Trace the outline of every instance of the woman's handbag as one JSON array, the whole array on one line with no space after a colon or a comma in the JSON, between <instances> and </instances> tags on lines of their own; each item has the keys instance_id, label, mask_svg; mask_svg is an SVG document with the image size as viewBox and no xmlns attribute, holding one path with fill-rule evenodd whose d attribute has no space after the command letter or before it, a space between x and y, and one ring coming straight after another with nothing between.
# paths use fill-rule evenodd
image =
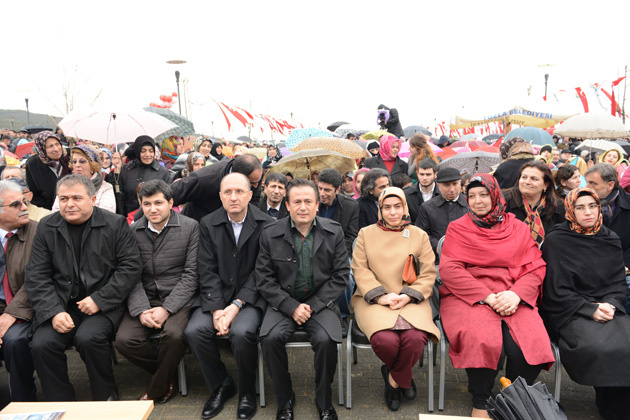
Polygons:
<instances>
[{"instance_id":1,"label":"woman's handbag","mask_svg":"<svg viewBox=\"0 0 630 420\"><path fill-rule=\"evenodd\" d=\"M420 271L420 262L418 258L413 254L409 254L406 260L403 272L403 281L410 285L414 283L417 279L418 275Z\"/></svg>"}]
</instances>

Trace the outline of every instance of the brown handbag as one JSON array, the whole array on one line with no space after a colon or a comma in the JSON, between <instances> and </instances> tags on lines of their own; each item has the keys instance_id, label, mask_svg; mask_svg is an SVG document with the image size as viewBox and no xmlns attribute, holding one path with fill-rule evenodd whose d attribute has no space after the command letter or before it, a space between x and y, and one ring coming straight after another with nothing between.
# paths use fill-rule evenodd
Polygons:
<instances>
[{"instance_id":1,"label":"brown handbag","mask_svg":"<svg viewBox=\"0 0 630 420\"><path fill-rule=\"evenodd\" d=\"M416 256L412 254L409 254L406 260L403 272L403 281L410 285L414 283L417 279L418 275L420 271L420 262Z\"/></svg>"}]
</instances>

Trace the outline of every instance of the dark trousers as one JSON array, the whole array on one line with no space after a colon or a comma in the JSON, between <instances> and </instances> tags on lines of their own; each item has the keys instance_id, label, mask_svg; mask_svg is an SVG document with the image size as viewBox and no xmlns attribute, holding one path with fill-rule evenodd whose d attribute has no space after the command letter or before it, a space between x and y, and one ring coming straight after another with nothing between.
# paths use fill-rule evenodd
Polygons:
<instances>
[{"instance_id":1,"label":"dark trousers","mask_svg":"<svg viewBox=\"0 0 630 420\"><path fill-rule=\"evenodd\" d=\"M20 323L15 323L10 327L2 338L2 344L0 348L0 354L5 362L6 369L9 373L9 378L11 401L16 402L21 402L36 401L36 387L34 381L34 367L30 347L30 342L28 336L31 326L31 322L22 322Z\"/></svg>"},{"instance_id":2,"label":"dark trousers","mask_svg":"<svg viewBox=\"0 0 630 420\"><path fill-rule=\"evenodd\" d=\"M375 353L385 364L398 385L403 388L411 388L412 374L412 369L421 357L424 347L428 341L428 335L423 331L415 329L407 330L385 330L374 333L371 338L370 342Z\"/></svg>"},{"instance_id":3,"label":"dark trousers","mask_svg":"<svg viewBox=\"0 0 630 420\"><path fill-rule=\"evenodd\" d=\"M601 416L606 420L627 420L630 415L630 387L594 387L596 394L596 405Z\"/></svg>"},{"instance_id":4,"label":"dark trousers","mask_svg":"<svg viewBox=\"0 0 630 420\"><path fill-rule=\"evenodd\" d=\"M72 308L67 310L72 318L75 325L74 329L65 334L59 333L52 328L52 319L44 323L35 330L32 340L31 349L34 363L41 385L45 401L72 401L76 399L74 390L68 376L67 361L65 351L69 346L74 345L86 365L93 401L108 400L115 388L115 383L111 355L111 345L114 335L114 327L110 320L101 312L89 316L82 313L76 308Z\"/></svg>"},{"instance_id":5,"label":"dark trousers","mask_svg":"<svg viewBox=\"0 0 630 420\"><path fill-rule=\"evenodd\" d=\"M262 320L262 310L248 304L235 317L230 328L228 336L236 362L238 375L238 392L240 398L248 393L255 392L255 380L257 365L257 332ZM225 366L221 360L217 342L216 331L214 327L212 314L208 312L203 312L202 308L198 308L193 311L187 326L185 333L191 349L197 358L206 384L212 394L223 382L227 378L228 374Z\"/></svg>"},{"instance_id":6,"label":"dark trousers","mask_svg":"<svg viewBox=\"0 0 630 420\"><path fill-rule=\"evenodd\" d=\"M293 332L297 330L299 326L291 318L285 317L272 328L266 336L261 337L263 354L268 369L272 377L278 407L282 407L289 402L293 394L291 377L288 368L288 359L285 345ZM324 410L332 406L332 391L331 386L337 366L337 343L332 340L324 328L316 321L310 319L301 327L308 333L310 342L314 351L314 360L316 391L316 403L319 410Z\"/></svg>"},{"instance_id":7,"label":"dark trousers","mask_svg":"<svg viewBox=\"0 0 630 420\"><path fill-rule=\"evenodd\" d=\"M528 365L522 352L510 334L509 329L506 323L502 321L503 345L503 349L507 357L506 372L506 377L513 382L519 376L523 377L529 385L533 384L543 366L544 365ZM473 396L473 407L479 409L487 409L487 399L492 395L492 390L496 376L498 372L498 366L497 369L479 368L466 368L469 381L469 391Z\"/></svg>"},{"instance_id":8,"label":"dark trousers","mask_svg":"<svg viewBox=\"0 0 630 420\"><path fill-rule=\"evenodd\" d=\"M190 307L186 307L168 317L161 330L146 327L140 323L139 317L132 317L126 312L116 335L115 347L126 359L153 375L147 390L148 397L156 399L165 394L169 384L176 376L177 368L186 351L186 343L184 333L188 320L188 314ZM154 334L159 334L159 340L148 339Z\"/></svg>"}]
</instances>

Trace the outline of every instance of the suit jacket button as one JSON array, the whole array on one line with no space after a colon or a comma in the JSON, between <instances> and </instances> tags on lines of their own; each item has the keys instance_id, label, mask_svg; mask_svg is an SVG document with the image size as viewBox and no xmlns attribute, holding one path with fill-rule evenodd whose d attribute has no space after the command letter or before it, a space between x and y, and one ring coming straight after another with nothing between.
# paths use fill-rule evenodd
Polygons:
<instances>
[{"instance_id":1,"label":"suit jacket button","mask_svg":"<svg viewBox=\"0 0 630 420\"><path fill-rule=\"evenodd\" d=\"M288 258L287 256L287 261L290 261L291 259L290 255Z\"/></svg>"},{"instance_id":2,"label":"suit jacket button","mask_svg":"<svg viewBox=\"0 0 630 420\"><path fill-rule=\"evenodd\" d=\"M232 282L233 282L233 278L231 276L229 281Z\"/></svg>"},{"instance_id":3,"label":"suit jacket button","mask_svg":"<svg viewBox=\"0 0 630 420\"><path fill-rule=\"evenodd\" d=\"M234 258L238 257L237 256L237 252L234 252L233 255Z\"/></svg>"},{"instance_id":4,"label":"suit jacket button","mask_svg":"<svg viewBox=\"0 0 630 420\"><path fill-rule=\"evenodd\" d=\"M211 293L209 293L208 292L207 297L211 297Z\"/></svg>"},{"instance_id":5,"label":"suit jacket button","mask_svg":"<svg viewBox=\"0 0 630 420\"><path fill-rule=\"evenodd\" d=\"M293 259L294 264L296 261L297 263L297 259Z\"/></svg>"}]
</instances>

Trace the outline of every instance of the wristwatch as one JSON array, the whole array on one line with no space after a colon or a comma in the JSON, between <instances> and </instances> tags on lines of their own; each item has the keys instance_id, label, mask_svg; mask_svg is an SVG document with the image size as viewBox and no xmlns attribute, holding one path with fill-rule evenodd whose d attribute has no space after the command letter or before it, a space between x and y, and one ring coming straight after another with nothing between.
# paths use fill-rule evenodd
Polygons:
<instances>
[{"instance_id":1,"label":"wristwatch","mask_svg":"<svg viewBox=\"0 0 630 420\"><path fill-rule=\"evenodd\" d=\"M234 299L231 303L238 307L239 312L241 311L243 307L243 303L241 303L238 299Z\"/></svg>"}]
</instances>

